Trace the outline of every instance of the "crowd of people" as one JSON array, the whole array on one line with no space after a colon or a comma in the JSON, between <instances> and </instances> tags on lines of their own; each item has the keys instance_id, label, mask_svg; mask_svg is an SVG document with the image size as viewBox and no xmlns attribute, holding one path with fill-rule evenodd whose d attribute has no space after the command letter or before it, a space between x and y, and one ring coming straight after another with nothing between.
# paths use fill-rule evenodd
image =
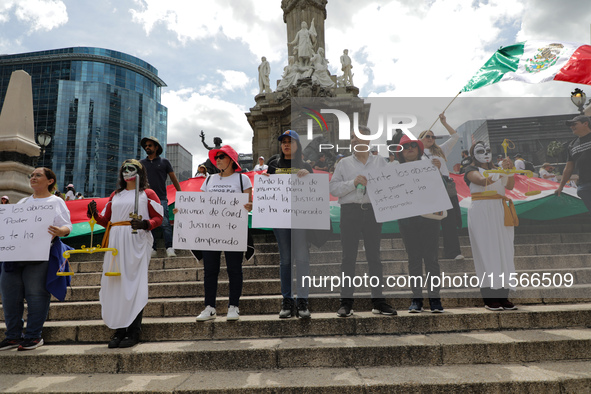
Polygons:
<instances>
[{"instance_id":1,"label":"crowd of people","mask_svg":"<svg viewBox=\"0 0 591 394\"><path fill-rule=\"evenodd\" d=\"M408 217L397 221L408 258L408 274L419 277L439 275L438 246L440 233L443 233L445 258L463 260L458 239L458 205L452 189L446 163L451 147L457 142L457 134L441 113L440 121L452 138L439 147L432 130L425 130L416 140L404 135L399 142L402 149L388 160L367 150L354 148L369 143L370 128L359 126L359 133L351 133L352 155L339 159L329 184L330 193L338 198L341 209L340 228L342 252L341 273L353 277L358 267L359 242L363 241L369 275L384 280L380 250L383 224L377 222L367 190L367 174L391 167L427 159L440 174L453 206L446 212ZM103 321L114 333L108 344L109 349L131 347L139 342L143 311L148 301L148 266L154 251L154 238L151 231L168 223L168 208L164 183L169 176L177 190L181 190L170 163L160 156L162 148L155 137L146 137L141 142L148 156L143 160L129 159L124 161L119 170L117 188L110 196L104 208L99 212L95 201L89 201L87 215L106 228L102 248L115 247L119 254L105 253L102 271L107 274L116 263L119 271L115 280L106 275L102 276L99 296ZM487 142L475 141L461 164L465 181L470 188L471 204L468 210L468 230L476 275L485 279L480 290L485 307L492 311L518 309L508 298L514 287L497 279L515 274L514 255L514 228L519 222L512 203L504 194L515 186L514 174L509 171L486 172L492 170L508 170L518 166L507 156L495 163ZM47 261L3 262L0 274L0 289L6 325L5 339L0 343L0 349L31 350L43 345L42 331L49 309L51 295L46 286L47 277L56 274L47 269L58 254L52 253ZM279 251L279 273L282 299L279 318L310 318L309 290L301 279L310 273L310 230L273 228ZM243 280L242 267L245 252L203 250L205 307L195 320L202 322L215 319L221 253L224 252L229 281L229 304L226 318L230 321L239 320ZM237 152L229 144L209 151L209 158L219 172L208 176L206 171L198 171L206 177L201 187L202 192L246 193L249 202L243 206L246 211L252 211L252 185L249 177L241 173ZM72 229L70 214L63 198L55 195L57 176L49 168L36 168L30 175L31 196L22 199L16 204L55 205L54 221L47 229L52 239L52 248L61 248L60 237L67 237ZM584 115L567 122L577 137L568 147L568 160L556 194L560 195L575 168L579 174L578 194L591 212L591 174L588 170L591 157L591 120ZM263 156L259 158L260 169L267 175L284 174L305 177L313 173L315 169L303 160L300 138L297 132L289 129L278 137L280 154L266 165ZM393 316L398 312L386 302L380 285L371 287L372 313ZM349 284L340 287L340 305L336 315L345 318L353 314L355 288ZM411 286L410 314L423 312L423 289L415 283ZM427 292L431 313L444 313L439 286L431 286ZM545 162L540 169L541 178L554 180L553 167ZM168 258L173 256L171 230L164 230ZM64 200L76 199L74 185L70 184ZM27 303L26 329L23 322L24 299ZM3 195L1 204L10 204L9 196Z\"/></svg>"}]
</instances>

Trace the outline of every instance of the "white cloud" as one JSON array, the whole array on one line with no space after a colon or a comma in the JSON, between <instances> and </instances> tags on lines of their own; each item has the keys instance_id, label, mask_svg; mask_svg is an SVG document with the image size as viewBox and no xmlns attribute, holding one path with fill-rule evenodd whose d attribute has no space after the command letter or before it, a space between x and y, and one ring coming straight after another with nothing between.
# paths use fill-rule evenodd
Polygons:
<instances>
[{"instance_id":1,"label":"white cloud","mask_svg":"<svg viewBox=\"0 0 591 394\"><path fill-rule=\"evenodd\" d=\"M282 12L278 2L271 0L219 0L208 2L200 2L192 0L134 0L137 5L136 9L130 9L133 21L142 25L147 34L150 34L157 24L162 24L169 30L175 32L179 41L186 45L191 41L206 39L219 36L244 42L257 57L266 55L269 61L274 61L282 57L276 49L280 43L286 39L286 35L282 18Z\"/></svg>"},{"instance_id":2,"label":"white cloud","mask_svg":"<svg viewBox=\"0 0 591 394\"><path fill-rule=\"evenodd\" d=\"M18 20L30 24L30 31L49 31L67 23L68 17L66 6L62 0L20 0L13 2L4 2L4 9L9 10L14 5L15 8L14 13Z\"/></svg>"},{"instance_id":3,"label":"white cloud","mask_svg":"<svg viewBox=\"0 0 591 394\"><path fill-rule=\"evenodd\" d=\"M221 74L224 77L223 88L229 90L233 91L237 89L244 88L250 81L248 77L244 72L232 70L217 70L217 73Z\"/></svg>"},{"instance_id":4,"label":"white cloud","mask_svg":"<svg viewBox=\"0 0 591 394\"><path fill-rule=\"evenodd\" d=\"M162 104L168 107L168 142L177 142L194 155L194 172L197 165L207 159L207 150L203 147L199 134L202 129L206 136L206 143L212 147L214 137L221 137L224 145L230 145L239 152L248 153L252 151L251 143L252 133L244 114L247 110L239 105L214 97L198 93L194 89L188 88L175 91L169 91L162 94Z\"/></svg>"}]
</instances>

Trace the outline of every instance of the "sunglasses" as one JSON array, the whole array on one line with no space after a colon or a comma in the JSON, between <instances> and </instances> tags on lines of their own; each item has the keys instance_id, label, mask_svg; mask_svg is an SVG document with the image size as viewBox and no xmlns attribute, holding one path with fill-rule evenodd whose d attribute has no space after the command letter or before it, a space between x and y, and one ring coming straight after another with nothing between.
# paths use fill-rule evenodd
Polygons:
<instances>
[{"instance_id":1,"label":"sunglasses","mask_svg":"<svg viewBox=\"0 0 591 394\"><path fill-rule=\"evenodd\" d=\"M410 147L411 148L418 148L419 144L415 142L410 142L412 143L407 143L402 145L403 149L406 149Z\"/></svg>"},{"instance_id":2,"label":"sunglasses","mask_svg":"<svg viewBox=\"0 0 591 394\"><path fill-rule=\"evenodd\" d=\"M217 161L218 160L222 160L226 158L228 156L225 154L220 154L218 155L217 155L213 158Z\"/></svg>"},{"instance_id":3,"label":"sunglasses","mask_svg":"<svg viewBox=\"0 0 591 394\"><path fill-rule=\"evenodd\" d=\"M429 139L436 139L436 137L431 135L426 135L422 138Z\"/></svg>"}]
</instances>

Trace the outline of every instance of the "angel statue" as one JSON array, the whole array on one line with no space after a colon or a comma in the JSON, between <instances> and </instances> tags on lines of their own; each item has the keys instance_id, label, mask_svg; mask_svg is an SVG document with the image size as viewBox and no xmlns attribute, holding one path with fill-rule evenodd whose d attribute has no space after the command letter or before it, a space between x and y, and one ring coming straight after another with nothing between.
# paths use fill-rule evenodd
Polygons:
<instances>
[{"instance_id":1,"label":"angel statue","mask_svg":"<svg viewBox=\"0 0 591 394\"><path fill-rule=\"evenodd\" d=\"M301 24L301 29L297 32L295 37L293 41L287 44L290 45L294 45L297 49L298 58L300 66L304 67L309 65L310 60L315 54L314 48L316 44L316 40L317 34L314 24L314 19L312 19L311 26L309 30L307 24L304 20Z\"/></svg>"}]
</instances>

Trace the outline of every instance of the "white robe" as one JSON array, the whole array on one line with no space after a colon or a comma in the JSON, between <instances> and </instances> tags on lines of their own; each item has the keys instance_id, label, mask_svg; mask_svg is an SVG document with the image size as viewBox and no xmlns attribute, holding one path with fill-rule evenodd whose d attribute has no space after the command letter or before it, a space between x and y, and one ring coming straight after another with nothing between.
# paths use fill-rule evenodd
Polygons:
<instances>
[{"instance_id":1,"label":"white robe","mask_svg":"<svg viewBox=\"0 0 591 394\"><path fill-rule=\"evenodd\" d=\"M153 241L153 237L150 231L144 230L137 230L137 234L132 234L131 226L113 226L110 231L109 240L109 248L117 248L118 252L111 268L112 252L105 253L103 268L103 272L114 271L117 266L122 276L102 276L99 297L102 310L102 317L106 325L112 329L125 328L129 326L148 302L148 269ZM135 199L135 190L125 190L114 195L111 204L111 223L130 220L129 214L133 212ZM162 213L162 206L155 201L149 200L145 192L141 192L139 198L139 214L145 219L149 219L148 202L157 213ZM105 214L106 207L101 214Z\"/></svg>"},{"instance_id":2,"label":"white robe","mask_svg":"<svg viewBox=\"0 0 591 394\"><path fill-rule=\"evenodd\" d=\"M468 210L468 227L476 274L481 280L484 274L484 280L481 287L496 289L502 288L516 290L508 285L509 275L515 272L514 259L514 227L504 225L504 211L502 200L473 200ZM482 192L486 190L494 190L501 195L505 196L506 177L505 180L498 181L486 187L470 183L470 193ZM494 180L498 179L501 174L488 174ZM504 286L501 282L501 275L504 275ZM478 168L481 174L486 170ZM493 275L492 282L490 276L491 272Z\"/></svg>"}]
</instances>

